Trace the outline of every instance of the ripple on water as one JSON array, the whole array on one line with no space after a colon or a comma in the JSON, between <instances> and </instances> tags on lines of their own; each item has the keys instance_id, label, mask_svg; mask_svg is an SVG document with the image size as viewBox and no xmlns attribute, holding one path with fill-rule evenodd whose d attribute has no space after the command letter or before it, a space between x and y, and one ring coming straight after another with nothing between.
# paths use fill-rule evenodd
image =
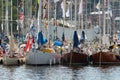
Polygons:
<instances>
[{"instance_id":1,"label":"ripple on water","mask_svg":"<svg viewBox=\"0 0 120 80\"><path fill-rule=\"evenodd\" d=\"M50 67L50 66L24 66L26 65L20 66L13 66L7 67L0 65L0 79L3 80L119 80L120 78L120 67L118 66L101 67L97 66L99 67L87 66L81 66L76 68L74 67L60 66L62 65L54 66Z\"/></svg>"}]
</instances>

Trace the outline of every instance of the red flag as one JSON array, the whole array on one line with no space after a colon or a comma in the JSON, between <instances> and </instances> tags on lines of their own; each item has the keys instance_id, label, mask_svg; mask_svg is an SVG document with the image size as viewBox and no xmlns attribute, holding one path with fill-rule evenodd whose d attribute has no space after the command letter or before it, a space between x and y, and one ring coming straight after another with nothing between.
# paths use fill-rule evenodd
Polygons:
<instances>
[{"instance_id":1,"label":"red flag","mask_svg":"<svg viewBox=\"0 0 120 80\"><path fill-rule=\"evenodd\" d=\"M24 18L24 14L20 14L20 20L23 20Z\"/></svg>"},{"instance_id":2,"label":"red flag","mask_svg":"<svg viewBox=\"0 0 120 80\"><path fill-rule=\"evenodd\" d=\"M32 43L35 43L35 40L33 36L32 41Z\"/></svg>"},{"instance_id":3,"label":"red flag","mask_svg":"<svg viewBox=\"0 0 120 80\"><path fill-rule=\"evenodd\" d=\"M28 49L30 49L31 44L30 43L30 37L29 37L25 48L24 49L25 53Z\"/></svg>"}]
</instances>

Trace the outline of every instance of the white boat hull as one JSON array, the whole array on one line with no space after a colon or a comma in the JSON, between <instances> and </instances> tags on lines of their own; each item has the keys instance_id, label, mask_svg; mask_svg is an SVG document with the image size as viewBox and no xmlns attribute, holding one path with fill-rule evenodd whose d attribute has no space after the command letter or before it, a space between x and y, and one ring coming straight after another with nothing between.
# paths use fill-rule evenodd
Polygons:
<instances>
[{"instance_id":1,"label":"white boat hull","mask_svg":"<svg viewBox=\"0 0 120 80\"><path fill-rule=\"evenodd\" d=\"M37 51L27 53L26 58L26 59L25 63L31 65L49 65L58 63L58 62L60 58L60 56L58 60L57 55L58 54L52 53L48 53L36 50Z\"/></svg>"}]
</instances>

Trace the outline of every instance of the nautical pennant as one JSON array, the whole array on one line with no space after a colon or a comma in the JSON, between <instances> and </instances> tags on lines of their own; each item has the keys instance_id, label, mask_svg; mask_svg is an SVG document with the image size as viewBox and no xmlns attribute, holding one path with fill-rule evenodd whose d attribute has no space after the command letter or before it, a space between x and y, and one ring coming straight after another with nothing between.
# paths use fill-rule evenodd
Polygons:
<instances>
[{"instance_id":1,"label":"nautical pennant","mask_svg":"<svg viewBox=\"0 0 120 80\"><path fill-rule=\"evenodd\" d=\"M97 9L100 10L100 0L99 0L96 6Z\"/></svg>"},{"instance_id":2,"label":"nautical pennant","mask_svg":"<svg viewBox=\"0 0 120 80\"><path fill-rule=\"evenodd\" d=\"M40 0L38 0L38 4L40 4Z\"/></svg>"},{"instance_id":3,"label":"nautical pennant","mask_svg":"<svg viewBox=\"0 0 120 80\"><path fill-rule=\"evenodd\" d=\"M62 13L62 17L65 18L66 14L65 16L66 12L66 0L63 0L61 4Z\"/></svg>"},{"instance_id":4,"label":"nautical pennant","mask_svg":"<svg viewBox=\"0 0 120 80\"><path fill-rule=\"evenodd\" d=\"M110 2L108 2L108 12L110 16L111 18L112 16L112 11L111 7ZM109 1L109 0L108 0L108 1Z\"/></svg>"},{"instance_id":5,"label":"nautical pennant","mask_svg":"<svg viewBox=\"0 0 120 80\"><path fill-rule=\"evenodd\" d=\"M82 14L83 10L82 3L83 5L83 0L81 0L79 6L79 10L78 14Z\"/></svg>"},{"instance_id":6,"label":"nautical pennant","mask_svg":"<svg viewBox=\"0 0 120 80\"><path fill-rule=\"evenodd\" d=\"M20 18L19 16L20 19L20 23L22 24L20 24L23 29L23 27L24 21L23 23L24 17L24 2L21 0L19 4L20 8L20 14L19 12Z\"/></svg>"},{"instance_id":7,"label":"nautical pennant","mask_svg":"<svg viewBox=\"0 0 120 80\"><path fill-rule=\"evenodd\" d=\"M66 14L66 17L70 17L70 12L68 7Z\"/></svg>"}]
</instances>

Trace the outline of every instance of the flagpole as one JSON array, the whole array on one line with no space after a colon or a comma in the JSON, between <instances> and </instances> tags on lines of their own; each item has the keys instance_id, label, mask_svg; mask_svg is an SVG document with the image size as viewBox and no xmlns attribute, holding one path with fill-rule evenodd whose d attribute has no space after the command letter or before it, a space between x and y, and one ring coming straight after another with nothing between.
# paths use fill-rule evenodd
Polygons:
<instances>
[{"instance_id":1,"label":"flagpole","mask_svg":"<svg viewBox=\"0 0 120 80\"><path fill-rule=\"evenodd\" d=\"M75 0L75 27L77 31L77 0Z\"/></svg>"},{"instance_id":2,"label":"flagpole","mask_svg":"<svg viewBox=\"0 0 120 80\"><path fill-rule=\"evenodd\" d=\"M8 25L9 27L8 22L9 24L8 19L8 0L6 0L6 33L8 37L9 35L9 30Z\"/></svg>"},{"instance_id":3,"label":"flagpole","mask_svg":"<svg viewBox=\"0 0 120 80\"><path fill-rule=\"evenodd\" d=\"M104 24L106 24L106 20L105 7L105 1L103 0L103 36L105 36L106 25Z\"/></svg>"},{"instance_id":4,"label":"flagpole","mask_svg":"<svg viewBox=\"0 0 120 80\"><path fill-rule=\"evenodd\" d=\"M54 23L55 25L55 34L54 35L56 36L54 37L56 41L57 37L57 12L56 14L57 8L56 10L57 6L57 2L55 2L55 17L54 15L55 19L54 17L55 21Z\"/></svg>"},{"instance_id":5,"label":"flagpole","mask_svg":"<svg viewBox=\"0 0 120 80\"><path fill-rule=\"evenodd\" d=\"M63 20L63 33L64 31L65 26L64 23L65 25L66 13L66 0L62 0L65 2L63 2L64 8L63 17L64 15Z\"/></svg>"},{"instance_id":6,"label":"flagpole","mask_svg":"<svg viewBox=\"0 0 120 80\"><path fill-rule=\"evenodd\" d=\"M71 15L70 14L71 18L70 16L70 23L71 21L70 25L72 26L73 25L72 21L73 23L72 18L72 10L73 12L72 6L73 2L72 1L74 0L69 1L72 3L70 3L70 7L71 11L70 9L71 13L70 11ZM71 31L72 27L71 29L70 27L70 33ZM70 35L71 37L73 36L71 35ZM71 44L71 39L70 42Z\"/></svg>"},{"instance_id":7,"label":"flagpole","mask_svg":"<svg viewBox=\"0 0 120 80\"><path fill-rule=\"evenodd\" d=\"M109 20L110 24L108 26L108 33L111 34L111 17L109 13ZM111 6L110 5L110 0L108 0L108 10Z\"/></svg>"},{"instance_id":8,"label":"flagpole","mask_svg":"<svg viewBox=\"0 0 120 80\"><path fill-rule=\"evenodd\" d=\"M99 14L99 22L100 34L100 45L102 43L101 38L102 40L102 32L101 21L100 13ZM98 11L100 12L100 10Z\"/></svg>"},{"instance_id":9,"label":"flagpole","mask_svg":"<svg viewBox=\"0 0 120 80\"><path fill-rule=\"evenodd\" d=\"M50 49L50 38L49 35L50 37L49 30L50 28L49 27L50 23L49 25L50 17L50 13L49 15L50 9L50 0L48 0L48 30L47 28L48 34L48 38L49 42L48 46Z\"/></svg>"},{"instance_id":10,"label":"flagpole","mask_svg":"<svg viewBox=\"0 0 120 80\"><path fill-rule=\"evenodd\" d=\"M87 17L87 13L88 15L87 10L87 0L86 0L86 4L85 2L86 8L86 19L85 23L86 21L85 28L85 29L89 28L87 26L87 20L88 22Z\"/></svg>"},{"instance_id":11,"label":"flagpole","mask_svg":"<svg viewBox=\"0 0 120 80\"><path fill-rule=\"evenodd\" d=\"M4 32L3 29L4 29L3 26L3 0L2 1L2 22L1 26L2 28L2 32Z\"/></svg>"},{"instance_id":12,"label":"flagpole","mask_svg":"<svg viewBox=\"0 0 120 80\"><path fill-rule=\"evenodd\" d=\"M13 24L12 23L13 22L12 19L13 21L12 16L12 0L11 0L11 36L13 31L12 32L12 28Z\"/></svg>"},{"instance_id":13,"label":"flagpole","mask_svg":"<svg viewBox=\"0 0 120 80\"><path fill-rule=\"evenodd\" d=\"M42 7L41 9L42 5L42 1L40 0L39 4L38 13L38 33L39 33L41 25L41 11Z\"/></svg>"},{"instance_id":14,"label":"flagpole","mask_svg":"<svg viewBox=\"0 0 120 80\"><path fill-rule=\"evenodd\" d=\"M80 0L79 3L79 13L78 11L80 23L81 29L83 29L83 0Z\"/></svg>"}]
</instances>

